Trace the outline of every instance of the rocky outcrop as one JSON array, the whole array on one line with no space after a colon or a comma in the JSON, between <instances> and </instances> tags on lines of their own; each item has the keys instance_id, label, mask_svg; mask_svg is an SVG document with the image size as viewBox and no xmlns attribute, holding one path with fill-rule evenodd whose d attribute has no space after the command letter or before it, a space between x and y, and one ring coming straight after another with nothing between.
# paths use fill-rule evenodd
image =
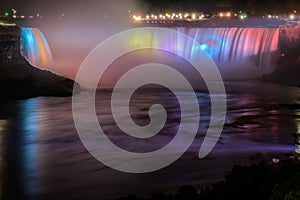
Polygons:
<instances>
[{"instance_id":1,"label":"rocky outcrop","mask_svg":"<svg viewBox=\"0 0 300 200\"><path fill-rule=\"evenodd\" d=\"M300 81L299 77L300 71L300 64L289 64L291 65L286 65L278 67L274 72L268 75L265 75L260 78L261 81L263 81L280 84L290 86L300 87Z\"/></svg>"},{"instance_id":2,"label":"rocky outcrop","mask_svg":"<svg viewBox=\"0 0 300 200\"><path fill-rule=\"evenodd\" d=\"M25 63L12 66L8 66L0 68L0 98L7 98L20 99L36 97L41 96L71 96L74 88L75 93L79 93L81 89L79 84L70 79L63 77L57 75L51 72L38 69L33 67L25 61Z\"/></svg>"},{"instance_id":3,"label":"rocky outcrop","mask_svg":"<svg viewBox=\"0 0 300 200\"><path fill-rule=\"evenodd\" d=\"M0 67L6 66L10 65L21 64L24 60L21 55L20 50L20 42L21 30L19 27L15 26L0 26Z\"/></svg>"},{"instance_id":4,"label":"rocky outcrop","mask_svg":"<svg viewBox=\"0 0 300 200\"><path fill-rule=\"evenodd\" d=\"M21 56L20 49L20 44L21 28L14 26L0 26L0 98L18 99L22 99L35 97L40 96L71 96L73 93L73 87L75 92L75 93L79 93L81 89L80 85L72 80L68 78L59 76L51 72L45 70L41 70L36 68L31 65Z\"/></svg>"},{"instance_id":5,"label":"rocky outcrop","mask_svg":"<svg viewBox=\"0 0 300 200\"><path fill-rule=\"evenodd\" d=\"M281 39L280 43L281 47L281 53L282 57L278 59L277 64L278 66L276 70L272 73L261 77L260 80L269 82L292 86L300 87L300 78L299 80L300 69L300 28L298 27L294 29L287 29L286 28L285 33L281 38L285 38L285 40Z\"/></svg>"}]
</instances>

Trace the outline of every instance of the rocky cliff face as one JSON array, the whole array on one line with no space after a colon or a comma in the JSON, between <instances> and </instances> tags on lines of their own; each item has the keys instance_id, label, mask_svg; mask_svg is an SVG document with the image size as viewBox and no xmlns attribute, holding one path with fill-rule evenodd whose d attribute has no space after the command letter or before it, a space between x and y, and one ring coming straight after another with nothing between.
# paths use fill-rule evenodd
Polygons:
<instances>
[{"instance_id":1,"label":"rocky cliff face","mask_svg":"<svg viewBox=\"0 0 300 200\"><path fill-rule=\"evenodd\" d=\"M34 97L41 96L69 96L73 94L73 87L76 94L77 93L80 92L81 89L79 84L65 77L62 77L48 71L38 69L30 65L21 55L20 49L20 45L21 29L15 26L0 26L0 99L4 98L15 99L21 99Z\"/></svg>"},{"instance_id":2,"label":"rocky cliff face","mask_svg":"<svg viewBox=\"0 0 300 200\"><path fill-rule=\"evenodd\" d=\"M0 62L1 66L5 66L10 65L19 64L23 62L23 58L21 57L20 50L20 40L21 30L19 27L15 26L0 26L0 50L1 48L0 55Z\"/></svg>"},{"instance_id":3,"label":"rocky cliff face","mask_svg":"<svg viewBox=\"0 0 300 200\"><path fill-rule=\"evenodd\" d=\"M273 83L283 84L284 85L300 87L300 81L299 77L300 71L300 26L296 26L294 27L280 28L280 36L279 40L281 57L277 60L277 67L273 73L265 75L260 78L261 81L265 81Z\"/></svg>"}]
</instances>

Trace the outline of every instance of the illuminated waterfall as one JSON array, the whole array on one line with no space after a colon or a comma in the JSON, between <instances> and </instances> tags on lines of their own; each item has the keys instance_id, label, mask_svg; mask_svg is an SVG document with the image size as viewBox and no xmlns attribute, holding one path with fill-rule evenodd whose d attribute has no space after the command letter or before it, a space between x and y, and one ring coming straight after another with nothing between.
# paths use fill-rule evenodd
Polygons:
<instances>
[{"instance_id":1,"label":"illuminated waterfall","mask_svg":"<svg viewBox=\"0 0 300 200\"><path fill-rule=\"evenodd\" d=\"M264 72L272 71L274 68L272 61L278 50L279 36L279 28L176 28L177 31L184 33L193 38L199 43L201 48L205 50L212 58L220 68L226 67L228 64L243 67L243 65L251 65L258 68Z\"/></svg>"},{"instance_id":2,"label":"illuminated waterfall","mask_svg":"<svg viewBox=\"0 0 300 200\"><path fill-rule=\"evenodd\" d=\"M33 65L39 67L49 67L52 63L53 60L50 48L46 39L42 32L39 29L35 28L22 28L21 45L21 52L24 57Z\"/></svg>"},{"instance_id":3,"label":"illuminated waterfall","mask_svg":"<svg viewBox=\"0 0 300 200\"><path fill-rule=\"evenodd\" d=\"M193 56L200 49L205 50L211 57L214 61L223 75L226 75L227 78L247 78L256 77L274 71L278 57L279 35L279 28L205 28L183 27L171 28L171 29L178 32L178 36L174 37L174 36L165 37L164 41L165 49L181 49L183 54L186 55ZM141 30L139 34L133 35L132 40L128 42L132 46L138 46L141 44L149 43L149 47L155 45L159 38L164 37L158 33L160 32L153 31ZM198 44L190 44L182 39L180 36L182 33L194 39Z\"/></svg>"},{"instance_id":4,"label":"illuminated waterfall","mask_svg":"<svg viewBox=\"0 0 300 200\"><path fill-rule=\"evenodd\" d=\"M193 55L193 52L200 48L206 51L211 57L217 65L221 72L221 73L230 75L229 78L236 77L241 78L240 74L248 74L251 72L254 76L258 76L262 74L269 73L273 71L275 67L275 62L278 57L279 35L279 28L260 28L254 27L250 28L239 28L235 27L227 28L207 28L185 27L179 27L170 29L183 33L197 41L199 45L189 44L185 41L182 41L179 36L174 38L166 37L165 41L164 41L166 49L179 48L186 54ZM22 54L32 65L40 67L49 67L52 63L52 57L50 49L46 39L42 32L36 28L23 28L21 44ZM150 43L155 46L158 37L163 37L154 31L141 30L138 34L132 36L132 39L128 43L129 46L137 46L141 43Z\"/></svg>"}]
</instances>

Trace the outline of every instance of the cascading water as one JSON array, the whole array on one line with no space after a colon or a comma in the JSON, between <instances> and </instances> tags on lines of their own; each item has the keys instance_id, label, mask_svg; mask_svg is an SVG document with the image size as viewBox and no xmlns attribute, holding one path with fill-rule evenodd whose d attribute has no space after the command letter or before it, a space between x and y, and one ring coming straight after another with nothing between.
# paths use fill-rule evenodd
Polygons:
<instances>
[{"instance_id":1,"label":"cascading water","mask_svg":"<svg viewBox=\"0 0 300 200\"><path fill-rule=\"evenodd\" d=\"M175 48L183 55L193 56L199 50L205 50L211 57L218 67L224 79L228 80L241 79L250 79L260 77L261 75L273 72L276 66L276 61L278 57L279 36L280 32L279 28L202 28L180 27L171 29L178 32L177 37L165 36L159 35L159 31L149 31L141 29L140 33L132 36L132 39L129 44L137 47L141 45L155 46L155 43L163 41L165 49L169 49L170 51ZM194 39L198 44L190 44L179 36L182 33ZM165 38L162 40L157 38Z\"/></svg>"},{"instance_id":2,"label":"cascading water","mask_svg":"<svg viewBox=\"0 0 300 200\"><path fill-rule=\"evenodd\" d=\"M267 73L271 73L276 67L275 61L278 57L278 52L280 28L239 28L235 27L229 28L207 28L185 27L178 27L171 29L185 34L194 39L198 42L199 46L189 44L185 41L181 41L179 37L171 38L167 36L164 42L167 49L181 48L184 53L191 55L200 48L208 53L217 65L224 79L234 79L255 78ZM23 28L21 43L22 54L32 65L45 68L49 68L52 63L52 57L50 49L46 39L42 32L36 28ZM127 42L129 46L135 46L141 43L148 43L153 45L161 35L157 33L145 30L141 30L139 34L133 35L131 40ZM79 55L87 55L89 52L82 53L78 48ZM79 66L80 63L70 63L75 66ZM75 67L73 72L76 74L77 67ZM83 60L85 57L75 56ZM97 35L94 40L99 40ZM61 63L57 61L55 63Z\"/></svg>"},{"instance_id":3,"label":"cascading water","mask_svg":"<svg viewBox=\"0 0 300 200\"><path fill-rule=\"evenodd\" d=\"M53 60L51 51L48 43L45 37L41 31L39 29L35 28L22 28L21 43L21 52L23 56L24 57L33 65L39 67L48 67L52 64Z\"/></svg>"},{"instance_id":4,"label":"cascading water","mask_svg":"<svg viewBox=\"0 0 300 200\"><path fill-rule=\"evenodd\" d=\"M276 58L278 52L279 36L279 28L176 28L177 31L184 33L193 38L199 43L201 48L205 50L212 58L221 70L228 66L243 67L243 65L257 67L261 73L268 73L274 70L274 58Z\"/></svg>"}]
</instances>

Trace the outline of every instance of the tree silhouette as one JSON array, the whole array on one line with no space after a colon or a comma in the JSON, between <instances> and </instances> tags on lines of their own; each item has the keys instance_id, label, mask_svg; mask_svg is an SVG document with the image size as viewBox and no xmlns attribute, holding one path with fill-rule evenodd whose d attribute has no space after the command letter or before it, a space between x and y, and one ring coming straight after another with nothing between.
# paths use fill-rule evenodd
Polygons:
<instances>
[{"instance_id":1,"label":"tree silhouette","mask_svg":"<svg viewBox=\"0 0 300 200\"><path fill-rule=\"evenodd\" d=\"M200 0L202 1L196 0L143 0L150 5L150 10L153 11L162 12L167 10L176 12L181 11L183 12L188 11L199 11L210 12L227 11L229 10L237 12L240 11L251 13L259 15L262 14L288 14L295 10L300 10L300 0L249 0L245 1L237 0Z\"/></svg>"}]
</instances>

